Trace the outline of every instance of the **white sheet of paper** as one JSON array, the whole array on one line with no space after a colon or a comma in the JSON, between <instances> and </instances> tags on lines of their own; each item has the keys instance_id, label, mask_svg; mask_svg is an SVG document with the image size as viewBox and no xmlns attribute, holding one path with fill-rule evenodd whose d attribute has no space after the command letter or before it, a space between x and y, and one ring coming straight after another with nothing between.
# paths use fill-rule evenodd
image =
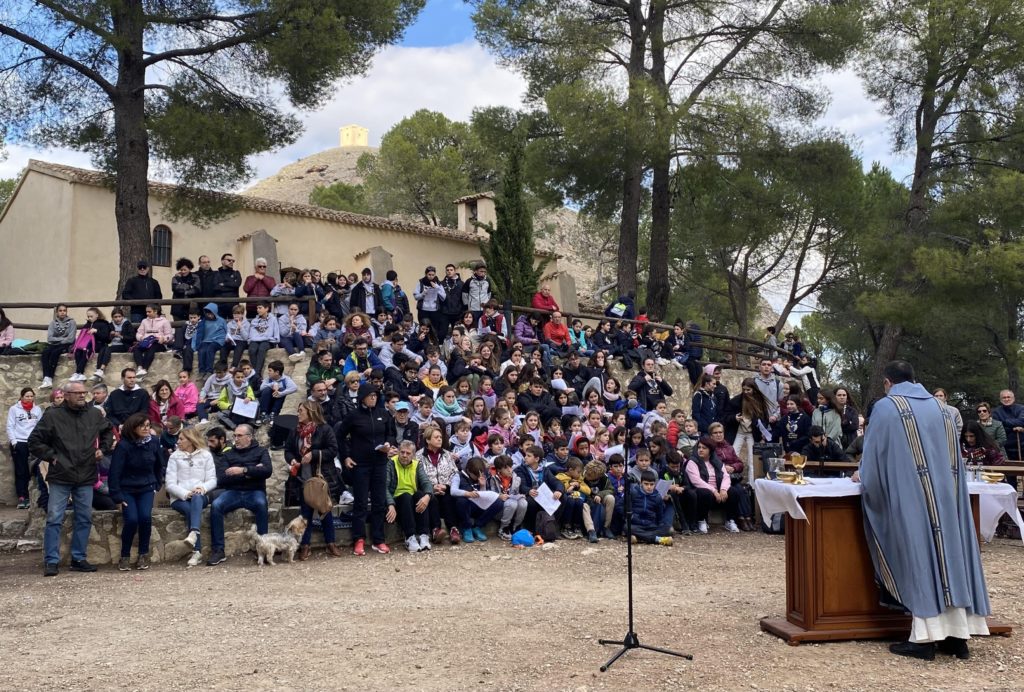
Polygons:
<instances>
[{"instance_id":1,"label":"white sheet of paper","mask_svg":"<svg viewBox=\"0 0 1024 692\"><path fill-rule=\"evenodd\" d=\"M581 418L585 417L582 410L579 406L563 406L562 409L562 416L571 415L576 416Z\"/></svg>"},{"instance_id":2,"label":"white sheet of paper","mask_svg":"<svg viewBox=\"0 0 1024 692\"><path fill-rule=\"evenodd\" d=\"M655 488L658 493L663 498L667 497L671 483L670 481L662 479L657 481Z\"/></svg>"},{"instance_id":3,"label":"white sheet of paper","mask_svg":"<svg viewBox=\"0 0 1024 692\"><path fill-rule=\"evenodd\" d=\"M231 411L241 416L249 418L256 418L259 412L259 402L254 400L248 403L241 397L236 397L233 403Z\"/></svg>"},{"instance_id":4,"label":"white sheet of paper","mask_svg":"<svg viewBox=\"0 0 1024 692\"><path fill-rule=\"evenodd\" d=\"M497 500L499 495L497 492L484 490L477 491L480 497L470 498L472 502L482 509L486 509L492 505Z\"/></svg>"},{"instance_id":5,"label":"white sheet of paper","mask_svg":"<svg viewBox=\"0 0 1024 692\"><path fill-rule=\"evenodd\" d=\"M554 498L552 490L545 484L541 483L538 489L538 494L535 499L537 502L548 514L553 516L558 510L560 506L560 501Z\"/></svg>"},{"instance_id":6,"label":"white sheet of paper","mask_svg":"<svg viewBox=\"0 0 1024 692\"><path fill-rule=\"evenodd\" d=\"M552 389L557 390L567 390L568 387L563 378L555 378L551 380L550 385Z\"/></svg>"},{"instance_id":7,"label":"white sheet of paper","mask_svg":"<svg viewBox=\"0 0 1024 692\"><path fill-rule=\"evenodd\" d=\"M766 427L760 419L758 419L757 422L758 427L764 439L767 443L771 443L773 438L771 431Z\"/></svg>"}]
</instances>

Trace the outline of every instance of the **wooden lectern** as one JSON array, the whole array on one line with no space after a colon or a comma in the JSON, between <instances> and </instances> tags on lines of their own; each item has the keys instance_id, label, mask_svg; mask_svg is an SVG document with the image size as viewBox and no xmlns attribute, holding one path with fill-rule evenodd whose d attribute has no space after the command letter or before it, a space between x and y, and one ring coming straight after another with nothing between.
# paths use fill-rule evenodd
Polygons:
<instances>
[{"instance_id":1,"label":"wooden lectern","mask_svg":"<svg viewBox=\"0 0 1024 692\"><path fill-rule=\"evenodd\" d=\"M786 516L786 618L762 618L760 628L784 639L793 646L805 641L820 641L885 638L907 638L911 624L910 616L881 606L872 563L864 534L860 495L837 497L800 497L799 501L809 521ZM1008 636L1012 631L1011 626L989 619L990 633ZM971 502L976 526L978 526L978 495L971 495Z\"/></svg>"}]
</instances>

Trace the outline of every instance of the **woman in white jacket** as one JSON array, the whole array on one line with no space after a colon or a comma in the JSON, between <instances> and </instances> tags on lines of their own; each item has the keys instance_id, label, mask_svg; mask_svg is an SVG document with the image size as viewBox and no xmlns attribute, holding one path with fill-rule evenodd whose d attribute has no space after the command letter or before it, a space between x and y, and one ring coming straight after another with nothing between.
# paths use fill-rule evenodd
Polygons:
<instances>
[{"instance_id":1,"label":"woman in white jacket","mask_svg":"<svg viewBox=\"0 0 1024 692\"><path fill-rule=\"evenodd\" d=\"M29 490L30 474L28 440L29 436L43 414L42 409L35 404L35 392L31 387L21 389L19 401L10 407L7 418L6 429L15 471L15 483L19 509L29 509Z\"/></svg>"},{"instance_id":2,"label":"woman in white jacket","mask_svg":"<svg viewBox=\"0 0 1024 692\"><path fill-rule=\"evenodd\" d=\"M201 562L200 528L203 509L210 503L208 493L216 487L216 472L213 457L204 444L200 434L195 428L186 428L180 433L177 444L177 448L171 455L168 461L165 480L167 491L172 501L171 507L186 516L189 531L185 540L194 550L188 562L189 567L197 565Z\"/></svg>"}]
</instances>

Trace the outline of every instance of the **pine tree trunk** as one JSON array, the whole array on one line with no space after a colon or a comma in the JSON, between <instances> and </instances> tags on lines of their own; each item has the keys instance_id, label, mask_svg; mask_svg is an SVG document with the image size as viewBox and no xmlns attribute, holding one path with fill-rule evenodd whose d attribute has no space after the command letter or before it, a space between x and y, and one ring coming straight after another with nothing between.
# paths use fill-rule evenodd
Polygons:
<instances>
[{"instance_id":1,"label":"pine tree trunk","mask_svg":"<svg viewBox=\"0 0 1024 692\"><path fill-rule=\"evenodd\" d=\"M650 319L660 321L664 319L667 311L670 292L669 273L669 251L671 206L670 191L670 170L672 129L669 123L669 96L665 72L664 22L665 6L663 2L652 3L650 22L652 64L651 69L651 79L657 93L654 105L654 121L652 150L653 170L650 238L646 303Z\"/></svg>"},{"instance_id":2,"label":"pine tree trunk","mask_svg":"<svg viewBox=\"0 0 1024 692\"><path fill-rule=\"evenodd\" d=\"M118 295L126 280L136 274L136 264L140 260L152 261L152 242L148 209L148 164L149 150L145 116L145 67L143 63L143 29L142 4L140 0L125 0L118 5L113 18L114 31L123 42L119 54L117 93L113 100L116 181L115 198L115 216L119 240L119 274Z\"/></svg>"},{"instance_id":3,"label":"pine tree trunk","mask_svg":"<svg viewBox=\"0 0 1024 692\"><path fill-rule=\"evenodd\" d=\"M623 162L623 185L621 217L619 235L617 274L618 294L624 294L637 289L637 268L639 233L639 219L642 196L643 161L641 135L643 128L643 106L642 85L646 47L646 39L644 28L642 0L630 0L629 10L631 46L629 64L627 69L629 81L626 108L628 116L625 132L625 154Z\"/></svg>"}]
</instances>

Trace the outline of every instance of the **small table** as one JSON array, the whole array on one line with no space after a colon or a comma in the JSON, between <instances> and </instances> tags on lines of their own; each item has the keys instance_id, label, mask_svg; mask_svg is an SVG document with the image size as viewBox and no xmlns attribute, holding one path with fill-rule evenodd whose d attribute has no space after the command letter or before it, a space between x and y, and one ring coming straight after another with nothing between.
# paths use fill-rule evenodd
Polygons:
<instances>
[{"instance_id":1,"label":"small table","mask_svg":"<svg viewBox=\"0 0 1024 692\"><path fill-rule=\"evenodd\" d=\"M762 618L760 627L795 646L804 641L822 641L905 637L911 628L910 615L881 606L872 563L864 534L859 484L841 479L811 479L808 485L799 486L762 479L756 480L754 486L763 516L786 512L786 618ZM975 525L979 525L980 491L992 489L986 496L997 497L1007 492L994 487L1000 484L970 484L970 488ZM990 634L1010 635L1012 627L989 618Z\"/></svg>"}]
</instances>

